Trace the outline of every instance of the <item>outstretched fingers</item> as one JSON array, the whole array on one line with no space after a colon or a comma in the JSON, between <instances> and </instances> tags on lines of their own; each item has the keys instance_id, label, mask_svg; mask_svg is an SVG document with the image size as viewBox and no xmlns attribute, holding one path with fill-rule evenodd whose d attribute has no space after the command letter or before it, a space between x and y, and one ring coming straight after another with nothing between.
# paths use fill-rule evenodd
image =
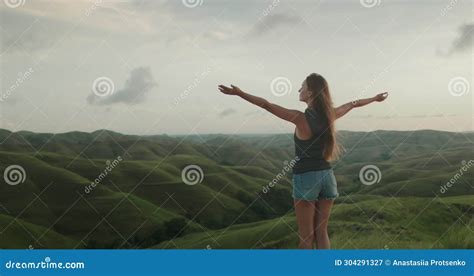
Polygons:
<instances>
[{"instance_id":1,"label":"outstretched fingers","mask_svg":"<svg viewBox=\"0 0 474 276\"><path fill-rule=\"evenodd\" d=\"M221 92L230 92L232 89L224 85L219 85L218 88Z\"/></svg>"}]
</instances>

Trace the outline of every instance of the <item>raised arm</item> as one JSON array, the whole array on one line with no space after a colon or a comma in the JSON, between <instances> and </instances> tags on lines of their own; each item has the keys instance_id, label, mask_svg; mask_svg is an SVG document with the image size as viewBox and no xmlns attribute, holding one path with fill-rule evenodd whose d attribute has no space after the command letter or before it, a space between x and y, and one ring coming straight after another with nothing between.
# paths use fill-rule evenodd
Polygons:
<instances>
[{"instance_id":1,"label":"raised arm","mask_svg":"<svg viewBox=\"0 0 474 276\"><path fill-rule=\"evenodd\" d=\"M223 85L219 85L219 90L225 94L232 95L236 95L251 103L260 107L268 111L278 117L282 119L292 123L296 125L301 123L301 120L304 120L304 113L297 110L287 109L279 105L272 103L268 102L266 99L243 92L240 88L236 87L238 86L231 85L231 87L227 87Z\"/></svg>"},{"instance_id":2,"label":"raised arm","mask_svg":"<svg viewBox=\"0 0 474 276\"><path fill-rule=\"evenodd\" d=\"M336 118L340 118L346 114L354 108L356 108L361 107L376 101L379 102L384 101L388 96L388 92L384 92L377 95L373 97L369 98L356 100L349 103L344 104L336 108L335 109L336 114Z\"/></svg>"}]
</instances>

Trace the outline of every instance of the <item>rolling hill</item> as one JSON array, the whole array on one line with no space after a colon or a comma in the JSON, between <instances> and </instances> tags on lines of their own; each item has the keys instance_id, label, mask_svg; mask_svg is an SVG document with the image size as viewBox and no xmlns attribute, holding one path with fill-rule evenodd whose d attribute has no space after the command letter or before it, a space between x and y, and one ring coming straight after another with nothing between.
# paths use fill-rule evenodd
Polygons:
<instances>
[{"instance_id":1,"label":"rolling hill","mask_svg":"<svg viewBox=\"0 0 474 276\"><path fill-rule=\"evenodd\" d=\"M177 136L159 135L145 136L127 135L107 130L53 134L22 131L16 132L0 129L0 169L4 173L10 165L19 165L25 170L24 182L9 186L4 178L0 186L0 248L295 248L297 244L296 226L291 195L291 174L285 174L272 189L263 189L277 176L293 157L294 147L291 134L264 135L223 135ZM474 157L474 134L422 130L413 132L409 131L339 132L339 140L346 150L340 160L333 163L341 197L336 202L329 225L333 248L473 248L472 234L474 194L473 169L469 166L459 178L459 171ZM358 174L365 165L376 165L380 170L380 181L373 185L363 185ZM193 185L184 184L182 171L190 165L197 166L202 170L200 183ZM447 189L441 187L455 178L456 182Z\"/></svg>"}]
</instances>

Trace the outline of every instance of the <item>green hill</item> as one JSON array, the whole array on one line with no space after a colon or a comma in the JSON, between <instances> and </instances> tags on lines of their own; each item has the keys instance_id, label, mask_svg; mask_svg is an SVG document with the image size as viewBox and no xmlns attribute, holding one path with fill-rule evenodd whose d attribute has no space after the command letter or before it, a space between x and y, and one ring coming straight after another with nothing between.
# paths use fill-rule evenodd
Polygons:
<instances>
[{"instance_id":1,"label":"green hill","mask_svg":"<svg viewBox=\"0 0 474 276\"><path fill-rule=\"evenodd\" d=\"M370 199L361 202L343 203L336 205L332 214L329 232L333 248L348 249L373 248L383 249L416 248L474 248L474 238L470 235L462 236L462 233L469 234L469 229L465 226L474 227L472 202L474 202L474 196L469 196L432 199L419 198L379 199ZM297 248L298 235L295 216L292 214L274 219L253 223L236 225L223 229L201 233L194 233L169 241L163 242L151 248L198 248L231 248L235 249L244 248Z\"/></svg>"},{"instance_id":2,"label":"green hill","mask_svg":"<svg viewBox=\"0 0 474 276\"><path fill-rule=\"evenodd\" d=\"M16 185L0 184L0 248L137 248L294 248L297 242L296 229L291 192L291 173L284 174L274 187L268 188L268 183L274 180L295 153L291 134L262 135L219 135L183 136L154 135L148 136L127 135L107 130L98 130L91 133L75 132L55 134L24 131L14 132L0 129L0 168L3 173L9 165L20 165L26 172L25 182ZM473 222L465 217L471 215L474 198L473 168L469 168L458 178L462 165L474 157L474 133L457 133L424 130L412 132L405 131L339 132L340 141L346 150L341 159L333 163L341 197L337 199L330 224L333 248L472 248L472 239L459 237L453 231L469 234ZM365 165L376 165L381 171L379 183L368 186L361 183L359 172ZM182 178L182 170L189 165L197 165L203 172L202 181L195 185L186 185ZM442 191L442 186L454 178L458 180L450 187ZM97 180L96 187L90 185Z\"/></svg>"}]
</instances>

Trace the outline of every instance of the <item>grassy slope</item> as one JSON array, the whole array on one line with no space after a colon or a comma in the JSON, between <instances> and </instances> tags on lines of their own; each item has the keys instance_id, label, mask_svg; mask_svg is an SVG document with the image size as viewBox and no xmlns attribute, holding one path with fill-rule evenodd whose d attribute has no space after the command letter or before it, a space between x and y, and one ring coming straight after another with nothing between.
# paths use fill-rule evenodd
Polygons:
<instances>
[{"instance_id":1,"label":"grassy slope","mask_svg":"<svg viewBox=\"0 0 474 276\"><path fill-rule=\"evenodd\" d=\"M15 219L12 217L6 215L0 214L0 229L6 229L0 233L0 236L9 237L0 239L0 248L9 249L17 249L21 248L26 249L31 249L39 247L43 247L52 249L65 248L82 248L83 246L78 241L62 235L50 230L45 227L36 225L25 221L21 219ZM40 242L37 241L38 237L41 237Z\"/></svg>"},{"instance_id":2,"label":"grassy slope","mask_svg":"<svg viewBox=\"0 0 474 276\"><path fill-rule=\"evenodd\" d=\"M74 132L57 135L24 132L13 134L0 129L0 150L0 155L2 172L8 164L21 164L27 172L26 182L16 186L0 185L0 212L5 214L3 225L11 223L11 214L39 229L49 229L39 242L51 235L62 233L73 241L83 242L90 247L131 247L139 245L150 245L166 236L177 237L176 241L189 239L189 245L199 241L198 246L259 247L294 247L297 239L294 216L281 216L291 210L291 183L289 177L283 179L268 193L262 194L262 188L283 169L283 160L290 160L293 151L291 137L280 135L268 137L239 137L227 139L225 135L205 141L173 138L165 136L141 137L124 135L108 131L97 131L92 133ZM470 160L474 149L464 134L427 131L407 132L377 132L371 133L344 133L342 140L349 150L334 168L342 196L334 211L333 230L333 245L338 248L391 246L424 247L433 239L432 229L437 233L463 210L473 205L472 197L452 197L453 195L473 195L472 169L445 194L440 194L439 190L460 168L460 160ZM434 227L424 227L430 221L422 222L418 234L404 228L399 221L408 223L403 216L398 220L388 220L392 216L422 209L436 193L454 209L445 214L439 204L433 204L446 221L432 216ZM124 159L100 184L91 194L84 194L84 188L104 170L107 159L111 161L130 147L130 155L123 154ZM358 178L359 169L368 164L375 164L382 170L382 181L374 186L363 186ZM204 171L203 183L193 186L183 185L180 172L188 164L198 164ZM383 225L352 213L360 208L370 214L385 204L382 220L389 222L388 229ZM435 246L451 245L455 247L471 246L471 240L454 237L449 230ZM393 246L385 234L391 228L405 232L411 244L403 244L403 238ZM179 233L172 228L167 234L154 232L181 218L184 222ZM233 224L222 236L224 243L212 241L207 234L220 231ZM469 221L462 221L451 228L463 234ZM17 239L9 230L0 234L0 240ZM43 148L40 154L33 156L32 149L25 141L29 142L34 148ZM384 197L397 194L399 202L403 202L403 209L396 201ZM362 229L354 240L350 233ZM64 240L64 247L71 244ZM415 196L424 198L402 198Z\"/></svg>"},{"instance_id":3,"label":"grassy slope","mask_svg":"<svg viewBox=\"0 0 474 276\"><path fill-rule=\"evenodd\" d=\"M399 198L393 199L387 198L369 199L355 203L344 203L335 205L330 222L330 232L332 247L341 249L362 248L474 248L474 240L472 235L458 236L463 234L469 234L465 225L474 226L472 205L474 201L474 195L453 197L435 199L417 198ZM180 238L158 244L153 248L296 248L298 239L296 221L293 215L282 217L250 224L234 225L226 229L191 234Z\"/></svg>"}]
</instances>

